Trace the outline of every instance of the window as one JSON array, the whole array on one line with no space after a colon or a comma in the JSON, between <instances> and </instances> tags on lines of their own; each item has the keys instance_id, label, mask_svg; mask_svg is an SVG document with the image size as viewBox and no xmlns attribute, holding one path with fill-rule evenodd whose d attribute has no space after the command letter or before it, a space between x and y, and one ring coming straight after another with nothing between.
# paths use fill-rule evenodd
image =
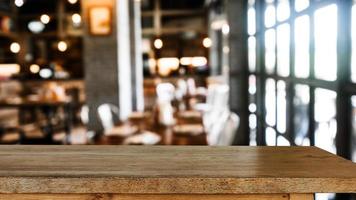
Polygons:
<instances>
[{"instance_id":1,"label":"window","mask_svg":"<svg viewBox=\"0 0 356 200\"><path fill-rule=\"evenodd\" d=\"M248 34L250 35L254 35L256 32L256 11L254 7L250 6L248 9Z\"/></svg>"},{"instance_id":2,"label":"window","mask_svg":"<svg viewBox=\"0 0 356 200\"><path fill-rule=\"evenodd\" d=\"M317 88L315 91L315 114L314 119L316 123L315 138L315 145L323 149L336 154L336 148L335 144L336 132L337 128L336 125L336 92L329 90Z\"/></svg>"},{"instance_id":3,"label":"window","mask_svg":"<svg viewBox=\"0 0 356 200\"><path fill-rule=\"evenodd\" d=\"M278 0L277 13L277 17L278 21L283 21L288 19L290 15L290 9L289 0Z\"/></svg>"},{"instance_id":4,"label":"window","mask_svg":"<svg viewBox=\"0 0 356 200\"><path fill-rule=\"evenodd\" d=\"M267 79L266 82L266 94L265 99L266 105L265 110L266 108L266 120L265 118L266 123L270 126L275 126L276 124L276 85L275 80L271 79Z\"/></svg>"},{"instance_id":5,"label":"window","mask_svg":"<svg viewBox=\"0 0 356 200\"><path fill-rule=\"evenodd\" d=\"M306 9L307 7L308 9L309 4L309 0L295 0L295 9L298 13L299 12Z\"/></svg>"},{"instance_id":6,"label":"window","mask_svg":"<svg viewBox=\"0 0 356 200\"><path fill-rule=\"evenodd\" d=\"M321 8L315 11L314 22L315 20L315 74L316 78L325 80L330 81L335 81L337 76L337 14L337 6L334 4Z\"/></svg>"},{"instance_id":7,"label":"window","mask_svg":"<svg viewBox=\"0 0 356 200\"><path fill-rule=\"evenodd\" d=\"M294 32L295 38L295 76L299 78L306 78L309 76L310 64L309 48L310 34L309 25L310 27L309 16L305 15L304 15L295 19L295 34Z\"/></svg>"},{"instance_id":8,"label":"window","mask_svg":"<svg viewBox=\"0 0 356 200\"><path fill-rule=\"evenodd\" d=\"M290 28L289 24L284 24L277 27L277 71L278 75L285 77L289 76L290 70L289 71L290 63Z\"/></svg>"},{"instance_id":9,"label":"window","mask_svg":"<svg viewBox=\"0 0 356 200\"><path fill-rule=\"evenodd\" d=\"M284 81L278 81L277 84L277 129L279 133L285 133L286 131L286 91L286 85Z\"/></svg>"},{"instance_id":10,"label":"window","mask_svg":"<svg viewBox=\"0 0 356 200\"><path fill-rule=\"evenodd\" d=\"M251 35L248 39L248 53L249 65L249 69L252 73L253 72L256 70L256 38L252 36Z\"/></svg>"},{"instance_id":11,"label":"window","mask_svg":"<svg viewBox=\"0 0 356 200\"><path fill-rule=\"evenodd\" d=\"M276 62L276 34L274 29L270 29L266 31L265 36L265 61L266 71L269 75L270 74L274 73Z\"/></svg>"},{"instance_id":12,"label":"window","mask_svg":"<svg viewBox=\"0 0 356 200\"><path fill-rule=\"evenodd\" d=\"M271 27L275 25L276 21L276 10L274 4L274 0L266 0L266 6L267 4L265 11L265 26L267 27Z\"/></svg>"},{"instance_id":13,"label":"window","mask_svg":"<svg viewBox=\"0 0 356 200\"><path fill-rule=\"evenodd\" d=\"M296 136L295 137L294 142L296 145L303 146L309 146L310 144L310 140L308 135L309 123L309 113L308 108L309 110L310 96L310 90L309 86L305 85L297 84L295 87L295 96L293 102L295 115L294 113L294 126L295 130L294 131Z\"/></svg>"}]
</instances>

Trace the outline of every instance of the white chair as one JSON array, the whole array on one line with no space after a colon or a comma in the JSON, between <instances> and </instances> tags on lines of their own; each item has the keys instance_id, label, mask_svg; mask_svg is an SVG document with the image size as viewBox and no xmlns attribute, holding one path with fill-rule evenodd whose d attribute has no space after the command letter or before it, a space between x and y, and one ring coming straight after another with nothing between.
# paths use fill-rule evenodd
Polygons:
<instances>
[{"instance_id":1,"label":"white chair","mask_svg":"<svg viewBox=\"0 0 356 200\"><path fill-rule=\"evenodd\" d=\"M112 104L103 104L99 106L97 110L99 118L104 129L104 134L107 133L114 128L116 119L119 119L119 108L116 106Z\"/></svg>"},{"instance_id":2,"label":"white chair","mask_svg":"<svg viewBox=\"0 0 356 200\"><path fill-rule=\"evenodd\" d=\"M174 98L175 94L175 87L170 83L161 83L156 86L157 97L157 101L156 103L159 109L159 122L164 125L173 125L175 122L173 114L174 111L171 102Z\"/></svg>"}]
</instances>

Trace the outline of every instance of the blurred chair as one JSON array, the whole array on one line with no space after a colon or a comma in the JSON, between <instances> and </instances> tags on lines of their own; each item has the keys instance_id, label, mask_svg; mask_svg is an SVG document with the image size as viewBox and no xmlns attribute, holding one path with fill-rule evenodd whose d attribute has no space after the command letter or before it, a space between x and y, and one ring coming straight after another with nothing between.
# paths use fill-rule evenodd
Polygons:
<instances>
[{"instance_id":1,"label":"blurred chair","mask_svg":"<svg viewBox=\"0 0 356 200\"><path fill-rule=\"evenodd\" d=\"M173 84L169 83L159 83L156 88L157 100L160 101L172 101L174 99L175 95L175 88Z\"/></svg>"},{"instance_id":2,"label":"blurred chair","mask_svg":"<svg viewBox=\"0 0 356 200\"><path fill-rule=\"evenodd\" d=\"M233 141L236 132L239 124L239 120L238 116L230 111L229 106L229 86L226 84L217 83L213 83L208 86L207 99L205 104L197 104L196 109L203 111L203 122L205 129L207 132L207 137L209 145L231 145Z\"/></svg>"},{"instance_id":3,"label":"blurred chair","mask_svg":"<svg viewBox=\"0 0 356 200\"><path fill-rule=\"evenodd\" d=\"M175 93L175 87L170 83L160 83L159 85L158 83L156 90L157 96L157 100L156 104L158 109L158 120L160 124L168 126L175 124L175 120L173 114L174 114L174 110L172 104L173 99L174 101Z\"/></svg>"},{"instance_id":4,"label":"blurred chair","mask_svg":"<svg viewBox=\"0 0 356 200\"><path fill-rule=\"evenodd\" d=\"M119 117L119 108L116 106L112 104L103 104L98 107L97 112L103 128L104 129L104 133L105 135L110 134L110 131L115 127L115 123L118 121Z\"/></svg>"},{"instance_id":5,"label":"blurred chair","mask_svg":"<svg viewBox=\"0 0 356 200\"><path fill-rule=\"evenodd\" d=\"M16 128L9 128L1 127L0 130L0 144L20 144L23 136L23 132L20 130Z\"/></svg>"}]
</instances>

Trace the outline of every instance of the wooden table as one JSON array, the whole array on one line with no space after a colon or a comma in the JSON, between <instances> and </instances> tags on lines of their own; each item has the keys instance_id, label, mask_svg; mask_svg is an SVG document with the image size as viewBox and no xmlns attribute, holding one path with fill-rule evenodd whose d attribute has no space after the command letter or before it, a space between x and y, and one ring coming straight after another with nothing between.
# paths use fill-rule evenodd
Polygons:
<instances>
[{"instance_id":1,"label":"wooden table","mask_svg":"<svg viewBox=\"0 0 356 200\"><path fill-rule=\"evenodd\" d=\"M0 199L19 199L32 200L36 199L55 200L73 199L78 200L106 199L117 200L240 200L311 200L315 192L356 193L356 164L313 147L233 147L153 146L149 147L145 146L0 146Z\"/></svg>"},{"instance_id":2,"label":"wooden table","mask_svg":"<svg viewBox=\"0 0 356 200\"><path fill-rule=\"evenodd\" d=\"M154 117L152 113L148 112L145 116L141 118L129 119L128 122L118 124L117 126L124 125L124 124L128 125L137 126L138 128L138 133L145 131L149 131L157 134L162 138L158 145L208 145L206 132L196 135L191 135L187 134L185 135L181 135L175 134L173 130L173 126L167 126L156 124L154 121ZM115 145L122 144L126 137L108 136L102 135L95 140L95 144L100 145ZM195 124L202 125L202 117L196 117L186 118L180 117L178 112L175 117L177 121L177 125L188 124Z\"/></svg>"},{"instance_id":3,"label":"wooden table","mask_svg":"<svg viewBox=\"0 0 356 200\"><path fill-rule=\"evenodd\" d=\"M47 137L49 143L53 143L52 138L51 136L54 134L53 125L51 121L55 114L56 110L60 107L64 109L65 116L64 123L64 127L66 134L66 143L69 143L68 139L71 132L72 127L72 123L73 109L71 102L67 101L49 100L39 100L31 101L24 99L20 100L22 101L16 102L8 102L0 101L0 109L5 108L12 108L27 109L29 108L34 109L32 108L38 109L42 111L46 119L46 124L48 133L49 133ZM21 114L22 116L21 112L19 117L20 121L20 125L23 122Z\"/></svg>"}]
</instances>

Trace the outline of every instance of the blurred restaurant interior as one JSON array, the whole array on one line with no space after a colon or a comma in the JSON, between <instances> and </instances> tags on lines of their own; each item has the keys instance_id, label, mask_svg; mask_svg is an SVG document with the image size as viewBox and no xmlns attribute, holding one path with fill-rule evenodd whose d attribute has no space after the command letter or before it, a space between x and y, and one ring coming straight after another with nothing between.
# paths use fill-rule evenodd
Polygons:
<instances>
[{"instance_id":1,"label":"blurred restaurant interior","mask_svg":"<svg viewBox=\"0 0 356 200\"><path fill-rule=\"evenodd\" d=\"M351 0L97 0L0 0L0 144L66 144L155 145L225 145L316 146L356 162L356 1Z\"/></svg>"}]
</instances>

